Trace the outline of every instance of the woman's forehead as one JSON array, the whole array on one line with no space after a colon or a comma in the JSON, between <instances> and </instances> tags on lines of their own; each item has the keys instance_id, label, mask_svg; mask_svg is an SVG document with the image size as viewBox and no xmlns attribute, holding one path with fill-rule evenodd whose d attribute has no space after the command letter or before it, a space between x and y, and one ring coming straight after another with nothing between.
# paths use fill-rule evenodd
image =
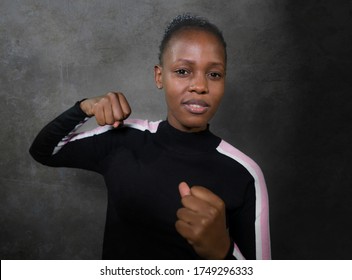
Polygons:
<instances>
[{"instance_id":1,"label":"woman's forehead","mask_svg":"<svg viewBox=\"0 0 352 280\"><path fill-rule=\"evenodd\" d=\"M207 59L213 60L216 62L225 64L225 50L223 46L217 37L211 33L206 31L194 30L185 30L175 35L170 41L165 51L165 59L178 60L188 60L190 61L202 59L202 60Z\"/></svg>"}]
</instances>

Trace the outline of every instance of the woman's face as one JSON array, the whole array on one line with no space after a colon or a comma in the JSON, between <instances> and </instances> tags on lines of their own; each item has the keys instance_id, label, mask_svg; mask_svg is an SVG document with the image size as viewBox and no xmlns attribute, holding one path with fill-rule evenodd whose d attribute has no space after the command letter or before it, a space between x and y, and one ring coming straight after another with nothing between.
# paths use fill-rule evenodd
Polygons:
<instances>
[{"instance_id":1,"label":"woman's face","mask_svg":"<svg viewBox=\"0 0 352 280\"><path fill-rule=\"evenodd\" d=\"M208 123L217 110L224 93L225 77L226 71L224 46L219 42L217 37L209 32L196 30L185 30L175 35L169 42L163 54L163 65L159 65L155 66L155 79L156 83L159 88L163 87L165 91L166 100L168 111L168 121L174 127L182 131L191 132L196 132L206 129Z\"/></svg>"}]
</instances>

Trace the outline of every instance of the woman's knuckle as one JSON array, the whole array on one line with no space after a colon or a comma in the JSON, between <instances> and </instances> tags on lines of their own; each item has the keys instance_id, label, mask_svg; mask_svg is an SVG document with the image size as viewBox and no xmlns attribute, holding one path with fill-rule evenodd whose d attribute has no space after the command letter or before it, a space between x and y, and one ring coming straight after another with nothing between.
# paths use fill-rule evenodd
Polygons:
<instances>
[{"instance_id":1,"label":"woman's knuckle","mask_svg":"<svg viewBox=\"0 0 352 280\"><path fill-rule=\"evenodd\" d=\"M210 207L209 210L209 216L212 220L213 219L219 215L219 211L218 209L214 207Z\"/></svg>"}]
</instances>

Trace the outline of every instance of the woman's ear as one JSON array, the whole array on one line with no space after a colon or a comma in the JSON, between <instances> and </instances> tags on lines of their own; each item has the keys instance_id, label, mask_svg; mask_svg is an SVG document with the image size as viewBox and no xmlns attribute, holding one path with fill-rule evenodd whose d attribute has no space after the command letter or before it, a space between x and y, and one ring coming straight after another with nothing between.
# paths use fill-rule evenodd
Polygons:
<instances>
[{"instance_id":1,"label":"woman's ear","mask_svg":"<svg viewBox=\"0 0 352 280\"><path fill-rule=\"evenodd\" d=\"M162 79L162 66L160 65L155 65L154 68L154 77L156 85L158 89L162 89L163 88Z\"/></svg>"}]
</instances>

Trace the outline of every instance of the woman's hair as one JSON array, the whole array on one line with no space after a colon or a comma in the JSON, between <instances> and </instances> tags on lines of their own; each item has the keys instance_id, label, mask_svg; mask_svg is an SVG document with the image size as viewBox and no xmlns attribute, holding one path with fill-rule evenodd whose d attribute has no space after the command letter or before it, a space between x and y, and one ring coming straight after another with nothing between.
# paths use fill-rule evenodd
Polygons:
<instances>
[{"instance_id":1,"label":"woman's hair","mask_svg":"<svg viewBox=\"0 0 352 280\"><path fill-rule=\"evenodd\" d=\"M172 20L166 28L161 43L159 47L159 62L162 66L163 62L163 55L166 48L168 44L172 37L181 32L185 30L199 30L203 31L208 32L216 36L221 44L223 45L225 54L225 64L227 59L226 43L222 34L218 27L211 23L205 18L187 13L179 15Z\"/></svg>"}]
</instances>

